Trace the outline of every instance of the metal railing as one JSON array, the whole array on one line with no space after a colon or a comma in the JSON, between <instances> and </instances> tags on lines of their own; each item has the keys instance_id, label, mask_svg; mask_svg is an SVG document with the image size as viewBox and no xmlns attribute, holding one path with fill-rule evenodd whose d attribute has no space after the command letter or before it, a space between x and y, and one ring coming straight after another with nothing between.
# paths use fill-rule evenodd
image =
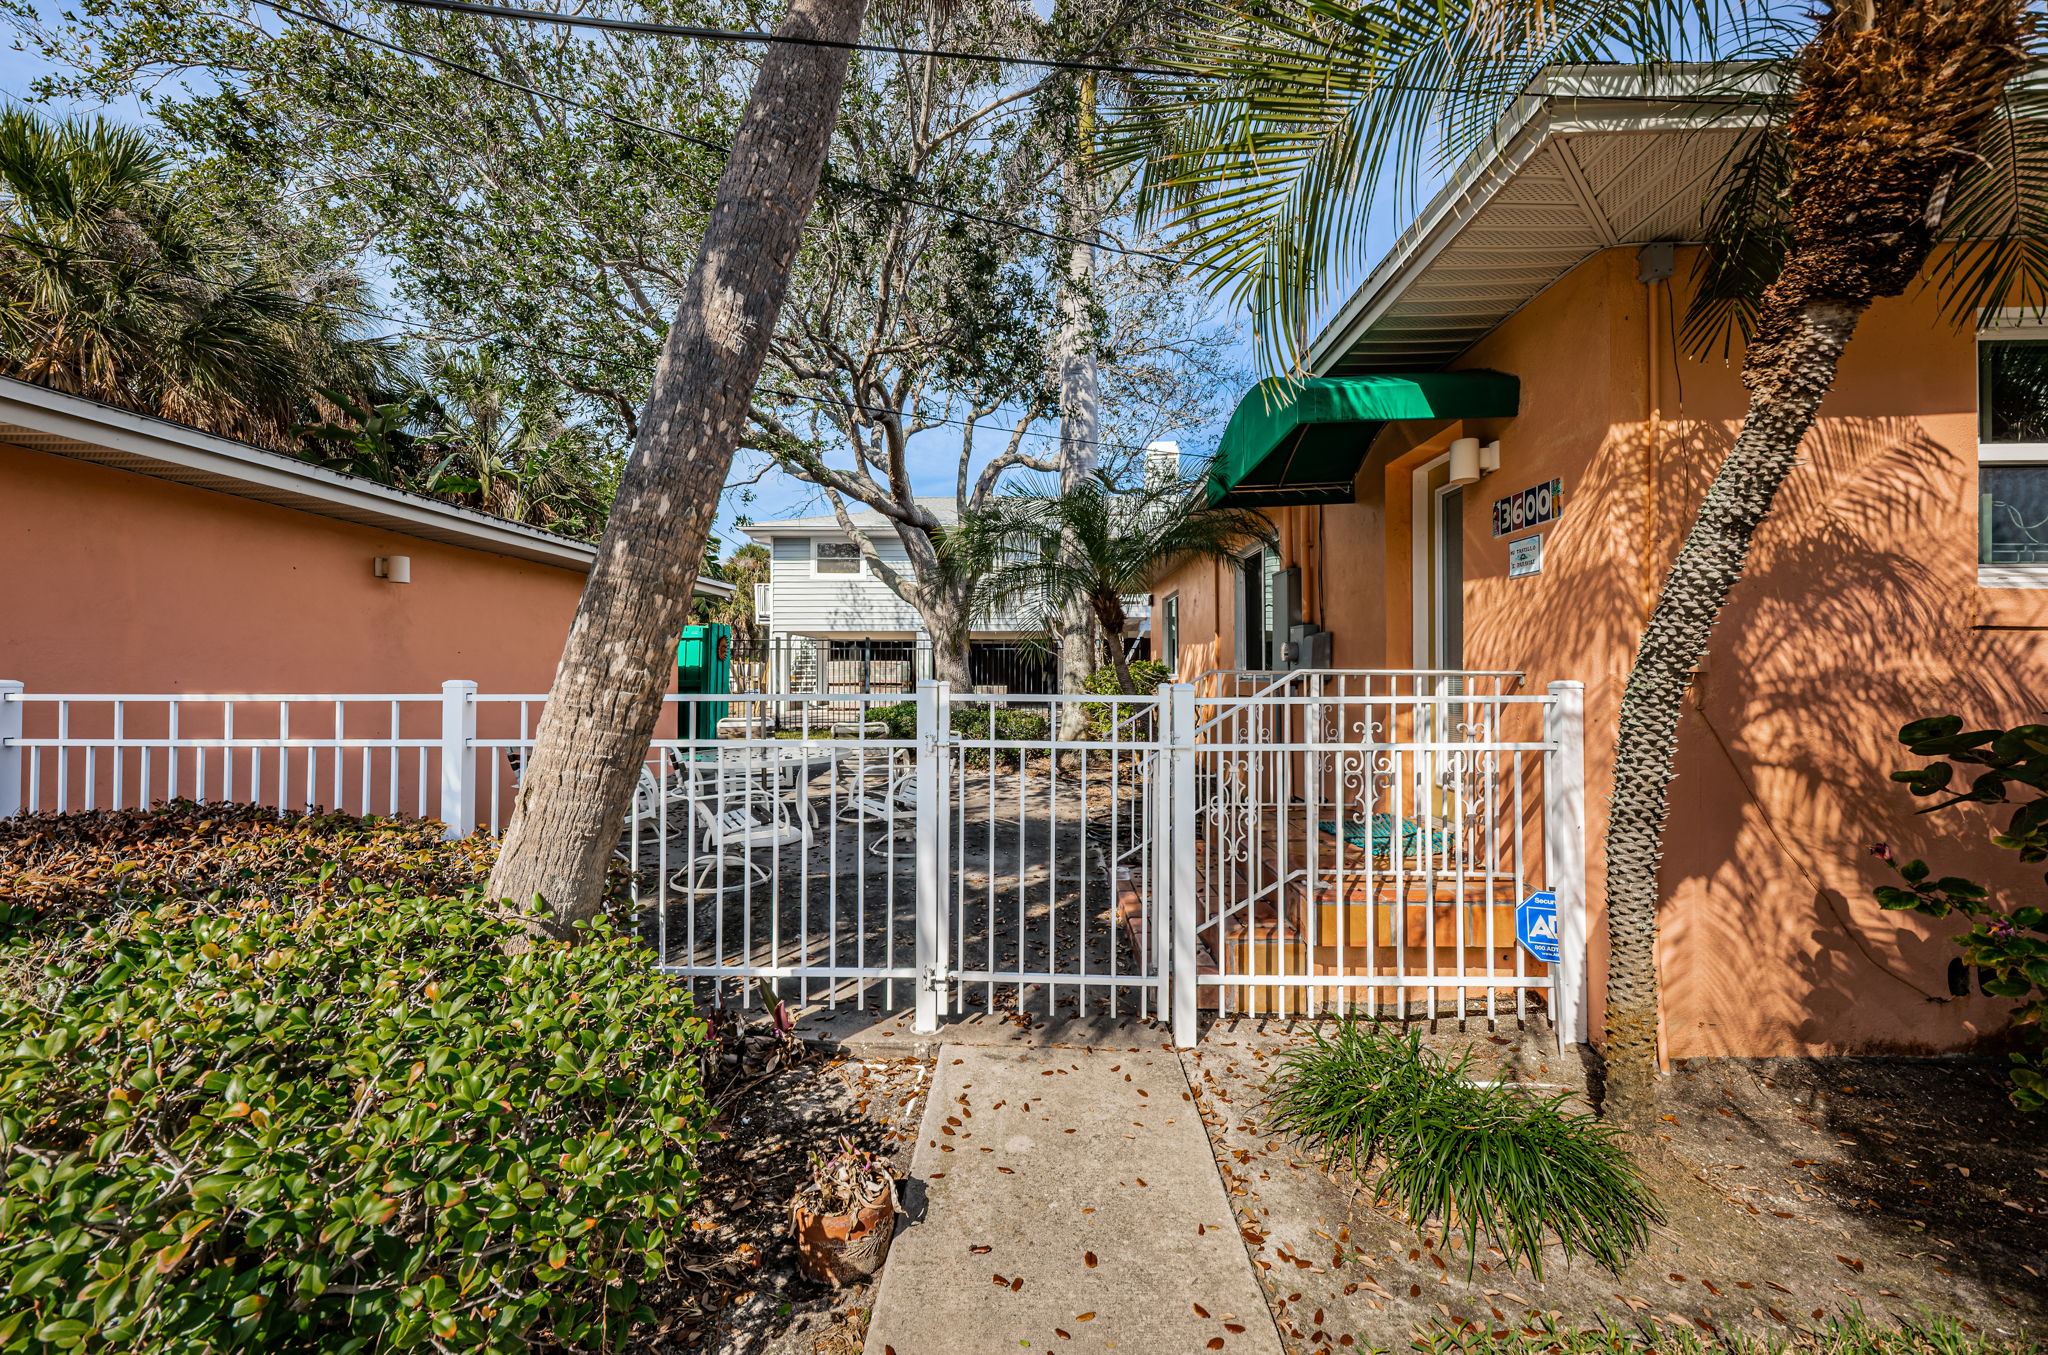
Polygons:
<instances>
[{"instance_id":1,"label":"metal railing","mask_svg":"<svg viewBox=\"0 0 2048 1355\"><path fill-rule=\"evenodd\" d=\"M745 1002L763 979L807 1004L914 1008L924 1030L952 1011L1170 1016L1177 1040L1192 1041L1198 1012L1523 1015L1540 993L1563 1041L1584 1038L1582 689L1569 682L1521 695L1515 673L1321 673L1247 676L1247 696L1180 683L1143 698L957 693L929 679L902 693L767 692L668 697L617 850L654 964L686 980L738 986ZM431 694L50 695L0 681L0 814L138 807L180 797L442 820L451 837L506 828L545 697L486 693L458 680ZM1540 885L1556 894L1558 963L1544 967L1514 944L1514 908ZM1089 737L1059 740L1062 712L1078 701L1088 712ZM703 703L725 707L721 721L698 718Z\"/></svg>"}]
</instances>

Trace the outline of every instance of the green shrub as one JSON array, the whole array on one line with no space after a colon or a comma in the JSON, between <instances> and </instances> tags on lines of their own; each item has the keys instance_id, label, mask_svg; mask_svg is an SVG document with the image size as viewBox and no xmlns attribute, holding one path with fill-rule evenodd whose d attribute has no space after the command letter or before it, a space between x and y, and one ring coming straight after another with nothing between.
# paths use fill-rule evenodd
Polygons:
<instances>
[{"instance_id":1,"label":"green shrub","mask_svg":"<svg viewBox=\"0 0 2048 1355\"><path fill-rule=\"evenodd\" d=\"M1150 695L1171 676L1171 667L1165 663L1151 660L1137 660L1127 665L1138 695ZM1089 694L1111 696L1123 695L1114 667L1107 666L1097 670L1086 679L1083 689Z\"/></svg>"},{"instance_id":2,"label":"green shrub","mask_svg":"<svg viewBox=\"0 0 2048 1355\"><path fill-rule=\"evenodd\" d=\"M894 739L913 739L916 735L916 702L907 701L898 703L874 706L869 709L868 719L881 722L886 728L887 737Z\"/></svg>"},{"instance_id":3,"label":"green shrub","mask_svg":"<svg viewBox=\"0 0 2048 1355\"><path fill-rule=\"evenodd\" d=\"M1113 728L1133 714L1133 709L1111 702L1084 702L1087 736L1094 739L1110 738ZM1171 668L1162 662L1141 659L1127 665L1138 695L1151 696L1171 675ZM1122 696L1122 690L1113 667L1106 667L1093 672L1084 683L1084 689L1089 695ZM1143 740L1154 736L1154 730L1142 719L1125 724L1116 737L1127 740Z\"/></svg>"},{"instance_id":4,"label":"green shrub","mask_svg":"<svg viewBox=\"0 0 2048 1355\"><path fill-rule=\"evenodd\" d=\"M1025 742L1037 742L1048 739L1050 727L1047 716L1041 711L1015 709L977 704L955 707L950 718L953 731L965 739ZM916 706L913 701L872 708L870 718L884 723L889 738L908 739L916 736ZM990 749L969 747L962 752L967 765L977 767L987 766ZM1018 750L998 749L994 752L1000 765L1015 766L1021 760Z\"/></svg>"},{"instance_id":5,"label":"green shrub","mask_svg":"<svg viewBox=\"0 0 2048 1355\"><path fill-rule=\"evenodd\" d=\"M1616 1273L1643 1244L1659 1213L1636 1168L1609 1129L1591 1116L1563 1111L1563 1096L1539 1101L1502 1085L1473 1085L1468 1081L1469 1055L1448 1063L1422 1048L1420 1034L1347 1020L1329 1037L1317 1032L1311 1044L1285 1055L1271 1103L1279 1127L1314 1143L1328 1161L1362 1177L1381 1158L1386 1164L1375 1179L1379 1196L1396 1200L1417 1223L1434 1218L1465 1234L1473 1256L1482 1237L1511 1261L1526 1260L1540 1277L1543 1241L1553 1236L1567 1256L1584 1253Z\"/></svg>"},{"instance_id":6,"label":"green shrub","mask_svg":"<svg viewBox=\"0 0 2048 1355\"><path fill-rule=\"evenodd\" d=\"M1871 846L1872 853L1897 871L1905 887L1881 886L1873 893L1883 909L1912 911L1939 919L1959 912L1975 925L1956 939L1964 965L1977 969L1981 990L1988 995L2022 1000L2010 1016L2019 1049L2010 1052L2010 1100L2022 1110L2048 1110L2048 909L2029 903L2014 907L1994 899L1985 885L1956 876L1935 877L1922 859L1899 862L1886 843ZM1960 805L2015 804L2004 831L1989 834L1992 844L2016 852L2021 863L2037 865L2048 858L2048 724L1966 731L1961 716L1946 715L1913 721L1899 729L1898 738L1912 755L1935 759L1922 766L1894 771L1890 776L1917 797L1948 796L1920 812ZM1967 790L1956 781L1963 768L1983 769L1970 772Z\"/></svg>"},{"instance_id":7,"label":"green shrub","mask_svg":"<svg viewBox=\"0 0 2048 1355\"><path fill-rule=\"evenodd\" d=\"M11 1299L0 1319L0 1350L351 1351L378 1347L513 1352L533 1343L605 1349L648 1314L642 1291L664 1268L675 1224L690 1207L709 1113L698 1083L704 1029L685 992L652 971L638 946L611 933L504 954L517 920L482 909L474 896L431 900L336 884L330 872L320 902L148 906L52 948L29 995L0 998L8 1045L0 1057L0 1287Z\"/></svg>"}]
</instances>

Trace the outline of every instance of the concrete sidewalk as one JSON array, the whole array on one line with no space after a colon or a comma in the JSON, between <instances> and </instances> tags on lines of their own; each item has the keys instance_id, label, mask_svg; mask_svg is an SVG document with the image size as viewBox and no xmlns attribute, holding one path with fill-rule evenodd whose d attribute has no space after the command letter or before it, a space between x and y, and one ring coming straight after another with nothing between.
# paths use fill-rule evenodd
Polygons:
<instances>
[{"instance_id":1,"label":"concrete sidewalk","mask_svg":"<svg viewBox=\"0 0 2048 1355\"><path fill-rule=\"evenodd\" d=\"M1281 1355L1281 1345L1244 1248L1178 1057L1169 1051L948 1046L943 1045L913 1159L909 1212L882 1276L864 1349L868 1355L974 1355L1021 1350L1118 1351L1125 1355L1185 1355L1212 1350Z\"/></svg>"}]
</instances>

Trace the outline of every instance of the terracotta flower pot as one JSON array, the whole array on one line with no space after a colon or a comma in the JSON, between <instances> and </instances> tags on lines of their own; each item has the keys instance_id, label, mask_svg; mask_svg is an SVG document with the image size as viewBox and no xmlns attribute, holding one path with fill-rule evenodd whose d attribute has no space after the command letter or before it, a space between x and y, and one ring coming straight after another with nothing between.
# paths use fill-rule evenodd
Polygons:
<instances>
[{"instance_id":1,"label":"terracotta flower pot","mask_svg":"<svg viewBox=\"0 0 2048 1355\"><path fill-rule=\"evenodd\" d=\"M884 1264L893 1236L897 1210L892 1200L884 1199L853 1214L817 1214L799 1205L791 1206L791 1221L801 1273L815 1282L831 1284L834 1288L871 1278Z\"/></svg>"}]
</instances>

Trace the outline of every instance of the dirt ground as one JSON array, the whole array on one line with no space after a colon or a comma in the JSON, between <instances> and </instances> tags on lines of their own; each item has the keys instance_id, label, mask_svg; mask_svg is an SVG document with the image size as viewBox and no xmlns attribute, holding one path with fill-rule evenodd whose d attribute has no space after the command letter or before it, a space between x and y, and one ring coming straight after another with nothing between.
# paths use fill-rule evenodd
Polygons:
<instances>
[{"instance_id":1,"label":"dirt ground","mask_svg":"<svg viewBox=\"0 0 2048 1355\"><path fill-rule=\"evenodd\" d=\"M786 1221L788 1204L807 1172L809 1152L829 1150L843 1133L871 1151L890 1153L899 1174L906 1173L932 1065L921 1059L867 1060L816 1053L748 1088L722 1113L725 1138L704 1157L703 1203L693 1215L694 1258L656 1305L669 1316L659 1329L642 1334L634 1355L669 1355L682 1351L736 1355L858 1355L868 1316L869 1285L837 1291L807 1281L799 1275Z\"/></svg>"},{"instance_id":2,"label":"dirt ground","mask_svg":"<svg viewBox=\"0 0 2048 1355\"><path fill-rule=\"evenodd\" d=\"M1282 1023L1243 1022L1218 1032L1187 1060L1219 1165L1289 1352L1406 1347L1418 1325L1480 1323L1502 1331L1544 1313L1572 1326L1682 1324L1708 1334L1726 1329L1783 1332L1858 1309L1871 1318L1947 1314L1991 1335L2048 1336L2048 1174L2040 1166L2043 1125L2012 1110L1988 1064L1928 1060L1786 1060L1691 1066L1666 1082L1660 1136L1672 1152L1651 1177L1670 1218L1624 1275L1613 1276L1587 1261L1546 1254L1542 1278L1434 1228L1418 1229L1345 1177L1326 1172L1302 1147L1271 1132L1262 1099L1283 1052L1305 1038ZM1474 1051L1474 1076L1501 1076L1547 1096L1584 1087L1584 1070L1557 1058L1546 1031L1439 1029L1432 1045Z\"/></svg>"}]
</instances>

